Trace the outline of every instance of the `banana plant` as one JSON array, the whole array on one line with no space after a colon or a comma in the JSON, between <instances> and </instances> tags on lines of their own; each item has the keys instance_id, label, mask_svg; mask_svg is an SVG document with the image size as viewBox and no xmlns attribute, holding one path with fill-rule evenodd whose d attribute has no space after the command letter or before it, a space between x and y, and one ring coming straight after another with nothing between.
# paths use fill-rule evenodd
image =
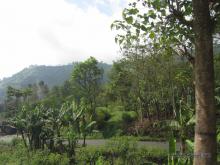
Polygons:
<instances>
[{"instance_id":1,"label":"banana plant","mask_svg":"<svg viewBox=\"0 0 220 165\"><path fill-rule=\"evenodd\" d=\"M192 141L188 140L186 140L186 143L188 151L191 151L187 154L189 155L184 155L184 153L179 153L176 148L176 140L173 135L173 133L171 133L169 140L169 148L168 161L168 165L189 165L193 164L192 153L193 153L194 143Z\"/></svg>"},{"instance_id":2,"label":"banana plant","mask_svg":"<svg viewBox=\"0 0 220 165\"><path fill-rule=\"evenodd\" d=\"M172 132L169 138L169 148L168 161L168 165L175 165L175 161L176 147L176 140L173 135L173 134Z\"/></svg>"},{"instance_id":3,"label":"banana plant","mask_svg":"<svg viewBox=\"0 0 220 165\"><path fill-rule=\"evenodd\" d=\"M50 141L50 149L52 150L56 149L55 148L54 144L59 144L57 145L62 146L62 142L61 133L60 134L62 126L63 128L63 123L65 112L62 107L61 109L55 108L48 108L46 114L46 127L47 133L51 132L51 136L49 137L48 137Z\"/></svg>"},{"instance_id":4,"label":"banana plant","mask_svg":"<svg viewBox=\"0 0 220 165\"><path fill-rule=\"evenodd\" d=\"M154 124L156 125L167 129L170 131L178 131L179 136L180 140L180 149L181 153L185 153L187 149L187 145L186 142L188 135L189 132L195 122L195 116L193 112L193 108L192 110L189 106L190 105L184 104L181 100L180 103L179 109L176 114L176 118L175 119L160 121Z\"/></svg>"},{"instance_id":5,"label":"banana plant","mask_svg":"<svg viewBox=\"0 0 220 165\"><path fill-rule=\"evenodd\" d=\"M14 119L12 119L12 122L17 129L18 129L22 136L22 138L26 147L29 145L30 150L35 149L39 149L41 146L41 141L40 136L42 132L43 128L45 124L44 114L45 110L42 106L38 106L34 108L30 106L23 106L23 107L18 113ZM26 143L26 139L28 139L28 144Z\"/></svg>"},{"instance_id":6,"label":"banana plant","mask_svg":"<svg viewBox=\"0 0 220 165\"><path fill-rule=\"evenodd\" d=\"M83 145L81 146L85 147L86 145L86 139L87 135L88 135L93 132L93 127L96 123L96 121L92 121L90 122L86 121L85 116L84 114L82 117L81 125L80 128L83 139Z\"/></svg>"},{"instance_id":7,"label":"banana plant","mask_svg":"<svg viewBox=\"0 0 220 165\"><path fill-rule=\"evenodd\" d=\"M26 131L27 122L24 117L24 116L26 109L23 107L20 111L15 117L10 120L10 122L15 128L16 126L17 132L21 134L24 145L28 150L28 145L26 140L27 136L26 138L26 133L27 129Z\"/></svg>"},{"instance_id":8,"label":"banana plant","mask_svg":"<svg viewBox=\"0 0 220 165\"><path fill-rule=\"evenodd\" d=\"M97 122L92 120L93 116L88 113L85 113L89 111L89 106L82 100L79 107L81 109L82 113L81 117L80 115L80 120L79 124L80 128L80 132L83 138L83 142L82 146L85 147L86 145L86 137L91 133L94 131L94 126L96 123Z\"/></svg>"}]
</instances>

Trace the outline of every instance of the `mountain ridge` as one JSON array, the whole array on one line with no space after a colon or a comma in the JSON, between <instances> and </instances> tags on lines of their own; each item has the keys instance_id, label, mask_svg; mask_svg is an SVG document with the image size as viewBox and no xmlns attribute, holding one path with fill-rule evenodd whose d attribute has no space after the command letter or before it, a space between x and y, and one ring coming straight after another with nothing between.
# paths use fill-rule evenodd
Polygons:
<instances>
[{"instance_id":1,"label":"mountain ridge","mask_svg":"<svg viewBox=\"0 0 220 165\"><path fill-rule=\"evenodd\" d=\"M0 81L0 102L4 99L5 93L8 86L11 86L16 88L20 88L28 86L28 84L32 84L37 83L41 81L44 81L48 86L50 88L54 86L61 85L67 80L70 78L73 68L78 64L76 63L71 63L73 64L59 65L55 66L37 65L30 65L29 67L25 68L19 72L18 72L10 77L4 78ZM112 65L104 63L99 63L98 66L104 69L104 80L106 80L107 79L107 75Z\"/></svg>"}]
</instances>

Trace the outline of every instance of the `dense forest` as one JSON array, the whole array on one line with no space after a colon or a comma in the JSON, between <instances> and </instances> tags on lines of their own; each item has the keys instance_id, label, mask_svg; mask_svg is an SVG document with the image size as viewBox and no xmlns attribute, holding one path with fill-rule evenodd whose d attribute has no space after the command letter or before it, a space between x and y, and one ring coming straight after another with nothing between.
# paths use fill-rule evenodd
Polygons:
<instances>
[{"instance_id":1,"label":"dense forest","mask_svg":"<svg viewBox=\"0 0 220 165\"><path fill-rule=\"evenodd\" d=\"M7 131L6 125L16 129L18 137L9 143L0 143L1 150L0 161L6 164L84 164L104 165L113 164L119 165L158 164L178 165L205 164L216 165L220 160L220 156L217 152L220 146L219 122L220 98L220 66L219 37L220 3L216 1L210 2L205 0L201 2L199 0L187 1L178 0L174 1L170 0L166 1L153 0L149 1L139 1L129 4L129 7L123 10L122 19L113 22L111 28L117 32L115 40L120 47L121 58L110 65L104 64L92 57L82 62L74 63L67 72L55 70L44 75L45 79L18 86L11 84L7 87L3 111L0 116L4 120L2 130ZM86 142L92 139L100 140L107 139L107 144L93 147ZM141 145L143 141L156 142L150 148ZM161 142L168 144L167 148L161 148ZM51 72L56 76L50 79ZM65 78L62 76L67 76L66 80L62 82ZM43 70L40 74L46 73ZM23 82L22 76L19 79Z\"/></svg>"}]
</instances>

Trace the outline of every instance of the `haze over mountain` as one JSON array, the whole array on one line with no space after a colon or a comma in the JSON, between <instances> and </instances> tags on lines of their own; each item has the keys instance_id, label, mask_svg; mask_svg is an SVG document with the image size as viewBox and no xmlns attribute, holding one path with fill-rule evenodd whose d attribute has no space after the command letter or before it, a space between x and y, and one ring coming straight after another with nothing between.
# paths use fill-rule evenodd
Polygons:
<instances>
[{"instance_id":1,"label":"haze over mountain","mask_svg":"<svg viewBox=\"0 0 220 165\"><path fill-rule=\"evenodd\" d=\"M114 42L115 32L112 31L110 27L114 20L120 17L123 8L128 5L129 1L127 0L69 0L12 0L8 1L0 0L0 20L1 24L0 29L0 52L1 56L0 67L0 79L10 76L32 64L43 65L63 65L73 61L81 61L85 60L91 56L94 56L97 60L110 63L118 58L117 52L119 51L118 45Z\"/></svg>"},{"instance_id":2,"label":"haze over mountain","mask_svg":"<svg viewBox=\"0 0 220 165\"><path fill-rule=\"evenodd\" d=\"M27 86L28 84L32 84L37 83L40 81L44 81L50 88L57 85L62 85L62 83L70 78L71 76L72 71L74 67L77 63L76 63L66 65L54 66L36 65L32 65L27 68L26 68L10 77L4 79L0 81L0 103L3 99L7 88L7 86L12 86L16 88L21 88ZM99 66L103 68L104 70L104 80L105 82L107 78L107 74L111 67L111 65L104 63L99 63Z\"/></svg>"},{"instance_id":3,"label":"haze over mountain","mask_svg":"<svg viewBox=\"0 0 220 165\"><path fill-rule=\"evenodd\" d=\"M36 83L40 81L44 81L50 88L56 85L62 85L63 82L70 78L72 71L74 67L77 63L71 63L73 64L63 65L52 66L38 65L32 65L27 68L26 68L10 77L0 80L0 103L1 103L4 97L6 90L7 86L12 86L16 88L26 87L29 83L30 84ZM104 70L104 81L108 80L107 79L107 74L111 68L110 64L103 63L99 63L99 66L103 68ZM215 54L219 54L220 52L220 47L215 45L214 50Z\"/></svg>"}]
</instances>

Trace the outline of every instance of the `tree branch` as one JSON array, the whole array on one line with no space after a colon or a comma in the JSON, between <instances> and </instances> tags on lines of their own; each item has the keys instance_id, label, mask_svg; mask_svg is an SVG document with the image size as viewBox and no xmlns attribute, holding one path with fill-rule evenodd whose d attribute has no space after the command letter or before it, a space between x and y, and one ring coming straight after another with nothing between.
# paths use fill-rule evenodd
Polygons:
<instances>
[{"instance_id":1,"label":"tree branch","mask_svg":"<svg viewBox=\"0 0 220 165\"><path fill-rule=\"evenodd\" d=\"M194 68L195 62L195 57L193 57L191 53L190 53L185 45L181 45L181 48L179 45L178 48L181 53L181 56L183 56L187 58L187 59L192 65Z\"/></svg>"},{"instance_id":2,"label":"tree branch","mask_svg":"<svg viewBox=\"0 0 220 165\"><path fill-rule=\"evenodd\" d=\"M167 0L168 5L169 9L169 10L174 17L182 24L187 26L188 27L192 28L193 26L193 21L189 21L185 19L184 15L181 11L179 2L177 1L179 0L175 0L176 5L176 9L174 5L173 0Z\"/></svg>"}]
</instances>

